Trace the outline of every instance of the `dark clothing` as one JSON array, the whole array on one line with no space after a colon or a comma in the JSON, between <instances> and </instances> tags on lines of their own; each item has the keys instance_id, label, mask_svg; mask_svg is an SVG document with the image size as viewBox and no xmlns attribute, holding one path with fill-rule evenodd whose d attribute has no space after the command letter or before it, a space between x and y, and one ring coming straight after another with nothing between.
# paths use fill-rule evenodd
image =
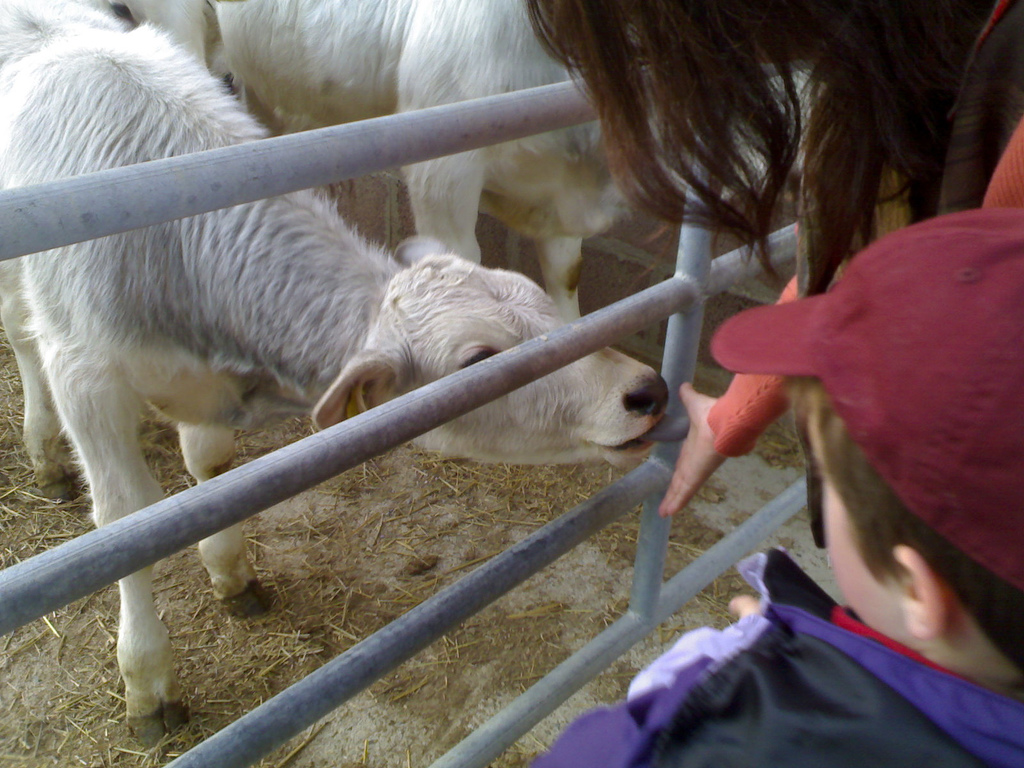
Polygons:
<instances>
[{"instance_id":1,"label":"dark clothing","mask_svg":"<svg viewBox=\"0 0 1024 768\"><path fill-rule=\"evenodd\" d=\"M1013 132L1024 114L1024 3L1017 0L999 0L989 22L981 34L973 56L967 68L953 114L952 130L943 175L938 213L947 213L980 207L993 172Z\"/></svg>"},{"instance_id":2,"label":"dark clothing","mask_svg":"<svg viewBox=\"0 0 1024 768\"><path fill-rule=\"evenodd\" d=\"M1024 767L1024 704L976 685L868 637L832 623L833 601L780 550L760 557L758 577L771 600L762 625L722 653L691 658L675 672L675 681L617 706L593 711L573 723L534 768L601 766L609 768L668 768L754 766L793 768L800 766L843 768L847 766L949 768L956 766Z\"/></svg>"}]
</instances>

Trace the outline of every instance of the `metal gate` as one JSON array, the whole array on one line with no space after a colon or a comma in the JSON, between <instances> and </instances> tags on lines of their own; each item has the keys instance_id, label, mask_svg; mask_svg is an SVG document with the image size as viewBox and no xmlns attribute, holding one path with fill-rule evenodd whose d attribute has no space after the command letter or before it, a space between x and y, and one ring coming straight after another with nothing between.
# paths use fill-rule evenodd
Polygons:
<instances>
[{"instance_id":1,"label":"metal gate","mask_svg":"<svg viewBox=\"0 0 1024 768\"><path fill-rule=\"evenodd\" d=\"M230 471L0 572L0 633L6 633L86 595L568 363L669 318L662 373L672 391L693 377L705 299L756 273L759 265L739 250L711 260L710 232L685 225L681 231L674 277L565 326ZM687 567L665 581L664 564L670 523L655 514L678 450L678 443L658 445L643 465L419 605L173 761L170 766L247 767L306 728L457 625L643 501L630 606L619 619L436 762L434 768L482 768L794 514L804 505L804 483L798 481ZM570 83L561 84L291 135L24 188L0 191L0 259L5 259L551 130L594 119L589 105ZM772 250L783 260L792 256L794 236L790 227L773 235ZM667 417L681 417L679 402L673 399Z\"/></svg>"}]
</instances>

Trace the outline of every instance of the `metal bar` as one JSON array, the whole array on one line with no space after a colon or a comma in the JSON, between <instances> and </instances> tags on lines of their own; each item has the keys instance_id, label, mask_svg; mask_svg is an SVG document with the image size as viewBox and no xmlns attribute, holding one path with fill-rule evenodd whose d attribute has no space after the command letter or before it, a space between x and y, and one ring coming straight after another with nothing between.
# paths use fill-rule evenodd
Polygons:
<instances>
[{"instance_id":1,"label":"metal bar","mask_svg":"<svg viewBox=\"0 0 1024 768\"><path fill-rule=\"evenodd\" d=\"M649 616L658 598L664 576L664 565L671 522L658 516L657 510L661 499L661 495L645 500L638 535L629 609L643 617ZM675 392L683 382L693 380L704 312L704 301L698 301L686 310L669 317L663 356L662 374L669 386L672 411L668 416L686 418ZM712 245L711 233L705 227L683 224L680 228L677 250L676 276L693 282L702 287L706 285L710 272ZM673 442L656 444L650 460L662 462L669 468L674 466L681 444Z\"/></svg>"},{"instance_id":2,"label":"metal bar","mask_svg":"<svg viewBox=\"0 0 1024 768\"><path fill-rule=\"evenodd\" d=\"M801 509L806 497L805 482L801 480L788 488L666 583L653 618L646 618L630 611L548 674L482 726L432 764L431 768L484 768L584 685L676 611Z\"/></svg>"},{"instance_id":3,"label":"metal bar","mask_svg":"<svg viewBox=\"0 0 1024 768\"><path fill-rule=\"evenodd\" d=\"M689 566L665 583L653 620L655 626L666 620L707 585L735 563L741 556L754 548L806 505L806 479L800 479L792 484L721 541L715 544Z\"/></svg>"},{"instance_id":4,"label":"metal bar","mask_svg":"<svg viewBox=\"0 0 1024 768\"><path fill-rule=\"evenodd\" d=\"M614 484L505 551L365 639L171 762L167 768L238 768L248 766L305 729L455 626L624 514L646 496L665 485L669 477L662 466L647 461Z\"/></svg>"},{"instance_id":5,"label":"metal bar","mask_svg":"<svg viewBox=\"0 0 1024 768\"><path fill-rule=\"evenodd\" d=\"M345 179L583 123L595 119L591 106L570 81L509 93L294 134L98 172L52 182L0 191L0 260L10 258Z\"/></svg>"},{"instance_id":6,"label":"metal bar","mask_svg":"<svg viewBox=\"0 0 1024 768\"><path fill-rule=\"evenodd\" d=\"M537 338L321 432L308 437L10 567L0 572L0 634L6 633L163 558L476 407L686 307L697 300L698 287L679 278L672 278L591 314L544 337ZM735 276L756 274L759 268L738 250L714 260L712 278L721 269Z\"/></svg>"},{"instance_id":7,"label":"metal bar","mask_svg":"<svg viewBox=\"0 0 1024 768\"><path fill-rule=\"evenodd\" d=\"M758 274L759 269L751 269L751 262L756 262L751 251L746 248L738 248L714 260L714 266L708 279L706 295L713 295L726 291L735 284ZM796 253L797 227L794 223L776 231L769 236L768 247L773 266L777 269L793 260Z\"/></svg>"}]
</instances>

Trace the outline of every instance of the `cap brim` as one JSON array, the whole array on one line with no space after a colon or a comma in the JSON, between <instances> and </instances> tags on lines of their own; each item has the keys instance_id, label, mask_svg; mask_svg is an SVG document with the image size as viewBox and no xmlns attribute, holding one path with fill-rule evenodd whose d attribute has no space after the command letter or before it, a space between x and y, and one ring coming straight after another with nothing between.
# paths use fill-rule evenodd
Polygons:
<instances>
[{"instance_id":1,"label":"cap brim","mask_svg":"<svg viewBox=\"0 0 1024 768\"><path fill-rule=\"evenodd\" d=\"M766 374L792 376L817 376L815 347L820 340L819 309L822 301L828 299L826 294L786 303L754 308L742 312L726 321L717 331L711 340L711 351L714 358L726 369L738 373Z\"/></svg>"}]
</instances>

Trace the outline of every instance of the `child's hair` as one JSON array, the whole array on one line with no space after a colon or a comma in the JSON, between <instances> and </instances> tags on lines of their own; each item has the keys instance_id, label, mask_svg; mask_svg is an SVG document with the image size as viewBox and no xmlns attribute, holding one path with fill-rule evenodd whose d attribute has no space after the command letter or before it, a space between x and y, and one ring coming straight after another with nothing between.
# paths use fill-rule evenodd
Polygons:
<instances>
[{"instance_id":1,"label":"child's hair","mask_svg":"<svg viewBox=\"0 0 1024 768\"><path fill-rule=\"evenodd\" d=\"M996 647L1024 673L1024 593L978 563L936 532L908 509L875 470L850 435L844 423L834 409L826 391L818 378L790 378L790 393L799 421L807 427L823 472L830 479L846 508L857 548L870 572L880 580L901 578L903 568L893 557L893 547L902 544L915 549L947 584Z\"/></svg>"}]
</instances>

